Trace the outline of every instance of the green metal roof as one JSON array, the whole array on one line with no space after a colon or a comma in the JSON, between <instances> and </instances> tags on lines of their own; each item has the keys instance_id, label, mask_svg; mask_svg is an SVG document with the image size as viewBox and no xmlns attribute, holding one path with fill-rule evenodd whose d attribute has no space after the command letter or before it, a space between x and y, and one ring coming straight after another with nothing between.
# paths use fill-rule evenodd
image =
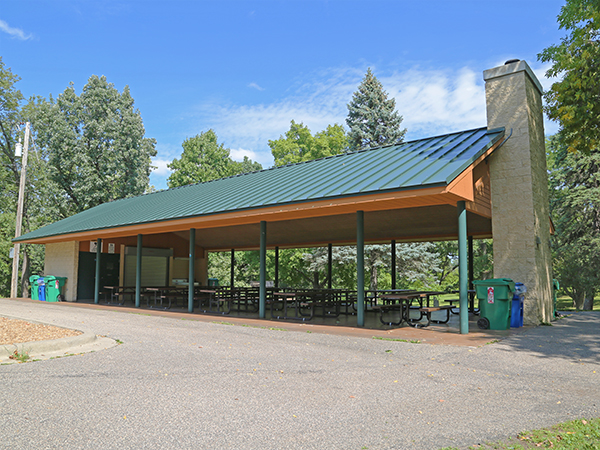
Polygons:
<instances>
[{"instance_id":1,"label":"green metal roof","mask_svg":"<svg viewBox=\"0 0 600 450\"><path fill-rule=\"evenodd\" d=\"M218 180L155 192L132 198L122 199L103 204L26 234L14 241L22 241L80 232L210 215L242 210L383 192L441 186L449 184L474 161L504 136L504 128L490 130L479 128L405 143L369 149L249 173Z\"/></svg>"}]
</instances>

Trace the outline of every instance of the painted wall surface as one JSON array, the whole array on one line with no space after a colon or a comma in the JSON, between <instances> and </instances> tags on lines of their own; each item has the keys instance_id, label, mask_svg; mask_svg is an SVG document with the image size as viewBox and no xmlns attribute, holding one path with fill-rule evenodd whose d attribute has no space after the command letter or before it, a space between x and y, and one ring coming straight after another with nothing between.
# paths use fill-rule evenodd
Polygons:
<instances>
[{"instance_id":1,"label":"painted wall surface","mask_svg":"<svg viewBox=\"0 0 600 450\"><path fill-rule=\"evenodd\" d=\"M47 275L59 276L68 278L65 284L65 299L68 301L76 301L77 297L77 286L79 255L79 242L75 241L49 244L45 244L45 259L44 274Z\"/></svg>"},{"instance_id":2,"label":"painted wall surface","mask_svg":"<svg viewBox=\"0 0 600 450\"><path fill-rule=\"evenodd\" d=\"M188 279L189 275L189 257L185 258L172 258L171 264L170 266L171 270L170 283L173 284L172 280L177 278L182 279ZM196 258L195 263L195 282L197 282L204 286L208 285L208 259L206 258ZM202 251L198 254L207 256L205 252Z\"/></svg>"},{"instance_id":3,"label":"painted wall surface","mask_svg":"<svg viewBox=\"0 0 600 450\"><path fill-rule=\"evenodd\" d=\"M550 249L550 224L545 145L541 93L541 85L525 61L520 61L485 71L488 129L504 126L508 135L512 132L510 137L489 159L492 208L492 226L494 242L494 278L510 278L527 286L524 309L524 324L536 324L552 321L552 265Z\"/></svg>"}]
</instances>

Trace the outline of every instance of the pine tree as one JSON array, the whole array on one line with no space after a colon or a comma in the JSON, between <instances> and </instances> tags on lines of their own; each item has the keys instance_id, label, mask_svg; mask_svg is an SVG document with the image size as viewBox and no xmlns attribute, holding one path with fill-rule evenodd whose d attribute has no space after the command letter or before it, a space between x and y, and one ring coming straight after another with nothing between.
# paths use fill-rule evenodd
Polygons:
<instances>
[{"instance_id":1,"label":"pine tree","mask_svg":"<svg viewBox=\"0 0 600 450\"><path fill-rule=\"evenodd\" d=\"M403 119L395 110L395 98L388 99L388 94L384 90L382 85L369 68L357 91L353 95L352 101L347 105L349 112L346 122L350 129L349 136L350 150L354 150L391 144L401 143L407 130L399 128Z\"/></svg>"}]
</instances>

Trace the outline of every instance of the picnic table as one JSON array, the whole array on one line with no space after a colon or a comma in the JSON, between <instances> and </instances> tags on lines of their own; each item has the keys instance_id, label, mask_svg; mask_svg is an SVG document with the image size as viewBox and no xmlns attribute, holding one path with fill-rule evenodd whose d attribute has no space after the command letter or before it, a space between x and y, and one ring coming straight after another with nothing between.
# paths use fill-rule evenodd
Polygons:
<instances>
[{"instance_id":1,"label":"picnic table","mask_svg":"<svg viewBox=\"0 0 600 450\"><path fill-rule=\"evenodd\" d=\"M103 288L105 292L105 304L110 305L118 305L122 306L125 302L125 296L128 294L132 294L132 299L135 294L136 290L135 286L104 286Z\"/></svg>"},{"instance_id":2,"label":"picnic table","mask_svg":"<svg viewBox=\"0 0 600 450\"><path fill-rule=\"evenodd\" d=\"M384 304L374 306L372 310L379 310L380 314L380 322L385 325L394 326L399 326L404 322L413 327L428 327L432 322L442 324L448 322L450 317L451 305L438 306L439 304L430 305L430 299L434 296L443 294L445 292L437 291L413 291L409 292L390 294L386 294L379 296ZM435 320L431 318L432 313L438 311L446 311L446 318L441 320ZM411 308L419 311L419 318L415 319L410 317ZM395 321L389 318L392 313L399 313L399 319ZM425 316L427 319L427 324L421 324L420 322ZM415 299L418 303L418 306L412 306ZM383 319L387 317L387 321ZM423 305L426 301L426 306Z\"/></svg>"},{"instance_id":3,"label":"picnic table","mask_svg":"<svg viewBox=\"0 0 600 450\"><path fill-rule=\"evenodd\" d=\"M195 289L195 298L197 298L199 303L199 309L204 313L209 314L228 315L231 311L231 297L222 295L218 295L218 289L206 289L202 288L200 289ZM207 308L203 309L203 299L207 299Z\"/></svg>"},{"instance_id":4,"label":"picnic table","mask_svg":"<svg viewBox=\"0 0 600 450\"><path fill-rule=\"evenodd\" d=\"M277 291L273 293L273 299L271 302L271 314L274 319L290 319L306 321L312 319L314 311L314 306L311 307L311 315L303 315L300 308L310 306L310 302L301 303L301 295L296 292ZM275 315L275 303L279 302L282 302L282 308L283 316ZM288 305L291 304L295 315L288 315Z\"/></svg>"}]
</instances>

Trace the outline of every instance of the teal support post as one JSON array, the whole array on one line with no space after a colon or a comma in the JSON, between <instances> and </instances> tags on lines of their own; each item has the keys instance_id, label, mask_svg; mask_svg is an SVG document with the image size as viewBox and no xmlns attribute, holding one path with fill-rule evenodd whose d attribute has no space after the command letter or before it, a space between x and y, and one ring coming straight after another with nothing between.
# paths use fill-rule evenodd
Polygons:
<instances>
[{"instance_id":1,"label":"teal support post","mask_svg":"<svg viewBox=\"0 0 600 450\"><path fill-rule=\"evenodd\" d=\"M231 255L230 274L230 287L234 289L235 277L235 250L231 249Z\"/></svg>"},{"instance_id":2,"label":"teal support post","mask_svg":"<svg viewBox=\"0 0 600 450\"><path fill-rule=\"evenodd\" d=\"M365 301L364 258L364 211L357 211L357 326L362 327L364 326L364 305Z\"/></svg>"},{"instance_id":3,"label":"teal support post","mask_svg":"<svg viewBox=\"0 0 600 450\"><path fill-rule=\"evenodd\" d=\"M275 274L274 287L277 288L279 287L279 247L275 247Z\"/></svg>"},{"instance_id":4,"label":"teal support post","mask_svg":"<svg viewBox=\"0 0 600 450\"><path fill-rule=\"evenodd\" d=\"M332 243L328 244L328 289L332 289Z\"/></svg>"},{"instance_id":5,"label":"teal support post","mask_svg":"<svg viewBox=\"0 0 600 450\"><path fill-rule=\"evenodd\" d=\"M259 300L259 318L264 319L266 315L266 263L267 225L266 221L260 221L260 253L259 257L260 263L260 275Z\"/></svg>"},{"instance_id":6,"label":"teal support post","mask_svg":"<svg viewBox=\"0 0 600 450\"><path fill-rule=\"evenodd\" d=\"M391 289L394 290L396 289L396 241L392 239L391 244Z\"/></svg>"},{"instance_id":7,"label":"teal support post","mask_svg":"<svg viewBox=\"0 0 600 450\"><path fill-rule=\"evenodd\" d=\"M194 299L195 289L194 285L195 275L195 268L196 230L195 228L191 228L189 238L190 236L189 249L189 261L188 284L188 312L192 313L194 309Z\"/></svg>"},{"instance_id":8,"label":"teal support post","mask_svg":"<svg viewBox=\"0 0 600 450\"><path fill-rule=\"evenodd\" d=\"M97 238L96 255L95 280L94 303L97 304L99 303L100 283L100 275L101 254L102 240Z\"/></svg>"},{"instance_id":9,"label":"teal support post","mask_svg":"<svg viewBox=\"0 0 600 450\"><path fill-rule=\"evenodd\" d=\"M473 282L474 280L474 257L473 240L473 236L468 236L468 290L473 292L474 288ZM470 304L470 309L472 313L474 310L474 293L468 291L468 296Z\"/></svg>"},{"instance_id":10,"label":"teal support post","mask_svg":"<svg viewBox=\"0 0 600 450\"><path fill-rule=\"evenodd\" d=\"M138 234L137 237L136 267L136 279L135 302L135 307L138 308L140 307L141 291L141 285L142 263L142 255L143 241L142 234Z\"/></svg>"},{"instance_id":11,"label":"teal support post","mask_svg":"<svg viewBox=\"0 0 600 450\"><path fill-rule=\"evenodd\" d=\"M467 215L465 201L457 201L458 219L458 244L459 266L459 288L460 310L459 316L460 320L460 334L468 334L469 327L468 318L469 311L468 306L468 263L467 240Z\"/></svg>"}]
</instances>

